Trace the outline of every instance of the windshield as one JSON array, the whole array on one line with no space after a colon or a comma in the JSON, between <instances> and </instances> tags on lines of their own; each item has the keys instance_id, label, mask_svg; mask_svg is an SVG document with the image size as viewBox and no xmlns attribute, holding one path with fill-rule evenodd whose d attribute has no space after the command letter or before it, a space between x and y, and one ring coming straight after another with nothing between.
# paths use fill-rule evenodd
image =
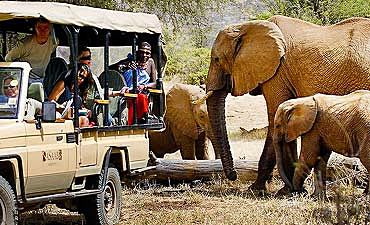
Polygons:
<instances>
[{"instance_id":1,"label":"windshield","mask_svg":"<svg viewBox=\"0 0 370 225\"><path fill-rule=\"evenodd\" d=\"M19 96L20 80L22 72L22 69L18 68L0 68L0 82L1 86L0 97L0 118L16 118L18 109L18 105L17 104Z\"/></svg>"}]
</instances>

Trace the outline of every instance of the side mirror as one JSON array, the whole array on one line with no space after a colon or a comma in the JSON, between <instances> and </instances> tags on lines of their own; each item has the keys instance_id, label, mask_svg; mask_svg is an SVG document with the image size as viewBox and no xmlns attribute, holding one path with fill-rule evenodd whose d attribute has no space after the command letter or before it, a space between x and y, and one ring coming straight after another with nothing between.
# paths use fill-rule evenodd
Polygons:
<instances>
[{"instance_id":1,"label":"side mirror","mask_svg":"<svg viewBox=\"0 0 370 225\"><path fill-rule=\"evenodd\" d=\"M54 122L56 119L56 104L53 102L47 101L42 103L42 121L49 122Z\"/></svg>"}]
</instances>

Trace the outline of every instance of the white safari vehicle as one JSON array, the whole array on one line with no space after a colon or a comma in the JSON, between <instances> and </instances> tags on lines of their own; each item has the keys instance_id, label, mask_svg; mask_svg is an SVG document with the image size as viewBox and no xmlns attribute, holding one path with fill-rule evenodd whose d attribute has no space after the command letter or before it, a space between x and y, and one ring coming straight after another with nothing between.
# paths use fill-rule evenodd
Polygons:
<instances>
[{"instance_id":1,"label":"white safari vehicle","mask_svg":"<svg viewBox=\"0 0 370 225\"><path fill-rule=\"evenodd\" d=\"M27 62L0 62L0 223L8 225L17 224L19 212L42 207L47 203L55 203L60 207L83 213L88 224L115 224L119 222L121 202L121 182L136 178L152 168L147 166L148 158L148 140L146 136L148 130L163 128L162 69L166 61L161 46L161 27L158 18L154 15L139 13L131 13L49 2L0 1L0 27L1 53L4 57L14 44L15 38L32 32L34 20L43 17L52 22L59 45L69 49L70 55L68 63L77 85L77 46L83 44L93 48L101 47L103 54L99 56L105 67L97 75L102 83L104 94L100 99L93 99L97 121L95 126L79 128L78 111L79 102L75 96L71 108L72 114L69 119L56 119L56 104L46 100L45 89L52 81L58 80L60 70L53 68L52 63L61 59L52 57L43 83L28 84L31 67ZM150 42L152 49L152 55L158 71L157 88L150 91L151 118L139 123L136 117L132 125L126 125L125 116L125 100L135 100L137 95L136 91L118 97L109 97L108 90L121 88L122 79L118 72L109 70L110 50L117 46L125 46L131 51L135 60L137 45L142 41ZM41 114L30 115L34 99L42 103ZM17 86L19 93L16 97L5 97L5 90ZM4 82L10 75L13 80L9 83ZM133 84L135 88L137 83L135 78ZM135 102L132 107L136 110Z\"/></svg>"}]
</instances>

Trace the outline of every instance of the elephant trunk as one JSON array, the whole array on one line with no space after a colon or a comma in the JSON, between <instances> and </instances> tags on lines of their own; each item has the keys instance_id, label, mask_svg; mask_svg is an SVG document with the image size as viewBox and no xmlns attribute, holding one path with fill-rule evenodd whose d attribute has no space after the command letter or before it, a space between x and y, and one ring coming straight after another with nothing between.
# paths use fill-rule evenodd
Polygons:
<instances>
[{"instance_id":1,"label":"elephant trunk","mask_svg":"<svg viewBox=\"0 0 370 225\"><path fill-rule=\"evenodd\" d=\"M207 100L207 108L212 129L213 137L211 137L212 144L214 149L216 153L220 153L221 157L221 160L226 177L230 180L237 180L237 174L234 168L232 155L231 154L230 147L228 139L226 127L225 112L225 99L227 95L227 88L223 88L223 89L215 91L213 93Z\"/></svg>"},{"instance_id":2,"label":"elephant trunk","mask_svg":"<svg viewBox=\"0 0 370 225\"><path fill-rule=\"evenodd\" d=\"M286 154L289 150L288 143L285 142L283 138L279 137L278 140L274 140L274 147L276 154L276 161L278 170L281 177L284 182L290 189L291 190L293 190L293 185L291 181L286 174L283 162L286 162L286 157L284 157L284 151Z\"/></svg>"},{"instance_id":3,"label":"elephant trunk","mask_svg":"<svg viewBox=\"0 0 370 225\"><path fill-rule=\"evenodd\" d=\"M215 141L215 138L213 134L213 132L211 128L208 128L208 130L206 130L207 137L212 141L212 144L214 139ZM220 149L214 149L215 159L221 159Z\"/></svg>"}]
</instances>

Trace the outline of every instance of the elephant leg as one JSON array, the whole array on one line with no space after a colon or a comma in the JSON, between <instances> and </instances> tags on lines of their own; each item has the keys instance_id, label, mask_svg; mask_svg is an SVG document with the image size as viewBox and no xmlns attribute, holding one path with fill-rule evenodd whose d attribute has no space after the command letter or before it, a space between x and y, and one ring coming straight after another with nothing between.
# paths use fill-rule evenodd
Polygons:
<instances>
[{"instance_id":1,"label":"elephant leg","mask_svg":"<svg viewBox=\"0 0 370 225\"><path fill-rule=\"evenodd\" d=\"M266 101L268 116L268 123L269 121L268 131L264 146L263 151L259 160L258 167L258 172L256 181L249 187L253 190L266 190L265 182L272 178L272 172L276 163L276 159L275 152L273 145L272 137L274 125L274 119L275 113L279 105L283 102L294 97L288 88L276 88L278 87L282 87L286 84L281 84L282 80L278 78L272 79L264 84L263 83L262 90L263 94ZM287 175L290 180L292 179L294 172L293 166L289 166L289 167L285 169ZM288 147L292 153L292 156L296 155L296 142L292 143L289 143Z\"/></svg>"},{"instance_id":2,"label":"elephant leg","mask_svg":"<svg viewBox=\"0 0 370 225\"><path fill-rule=\"evenodd\" d=\"M331 151L326 149L327 148L322 147L320 153L321 151L321 158L319 155L318 161L314 168L314 180L315 178L314 187L314 191L313 196L323 199L326 197L326 185L327 175L326 171L327 167L327 163L330 157L331 153Z\"/></svg>"},{"instance_id":3,"label":"elephant leg","mask_svg":"<svg viewBox=\"0 0 370 225\"><path fill-rule=\"evenodd\" d=\"M272 135L267 135L263 151L258 164L258 171L257 178L250 188L257 190L264 190L266 189L265 185L266 181L270 180L272 177L272 172L276 163L276 157L274 149L272 143ZM287 143L287 147L286 150L288 151L283 153L287 155L282 156L291 163L284 163L284 169L289 180L293 180L294 170L294 165L297 160L296 141L292 141L291 143Z\"/></svg>"},{"instance_id":4,"label":"elephant leg","mask_svg":"<svg viewBox=\"0 0 370 225\"><path fill-rule=\"evenodd\" d=\"M195 160L196 155L195 154L195 140L192 139L192 138L185 136L184 135L181 141L181 153L182 159L187 160Z\"/></svg>"},{"instance_id":5,"label":"elephant leg","mask_svg":"<svg viewBox=\"0 0 370 225\"><path fill-rule=\"evenodd\" d=\"M270 180L272 177L272 172L274 167L276 163L275 151L274 151L272 143L272 139L271 135L268 134L265 141L264 148L259 161L258 166L258 172L256 181L250 186L251 189L256 190L266 190L266 186L265 185L267 180ZM270 133L270 131L267 132Z\"/></svg>"},{"instance_id":6,"label":"elephant leg","mask_svg":"<svg viewBox=\"0 0 370 225\"><path fill-rule=\"evenodd\" d=\"M304 190L303 188L303 184L305 180L310 173L313 167L319 162L320 148L318 139L314 138L310 138L316 134L313 134L309 133L303 136L302 135L302 139L301 150L298 162L296 166L293 178L293 183L294 191L302 192Z\"/></svg>"},{"instance_id":7,"label":"elephant leg","mask_svg":"<svg viewBox=\"0 0 370 225\"><path fill-rule=\"evenodd\" d=\"M205 132L201 132L198 137L198 138L195 142L195 150L196 158L199 160L208 160L209 158L208 150L208 146L207 141L206 134Z\"/></svg>"}]
</instances>

